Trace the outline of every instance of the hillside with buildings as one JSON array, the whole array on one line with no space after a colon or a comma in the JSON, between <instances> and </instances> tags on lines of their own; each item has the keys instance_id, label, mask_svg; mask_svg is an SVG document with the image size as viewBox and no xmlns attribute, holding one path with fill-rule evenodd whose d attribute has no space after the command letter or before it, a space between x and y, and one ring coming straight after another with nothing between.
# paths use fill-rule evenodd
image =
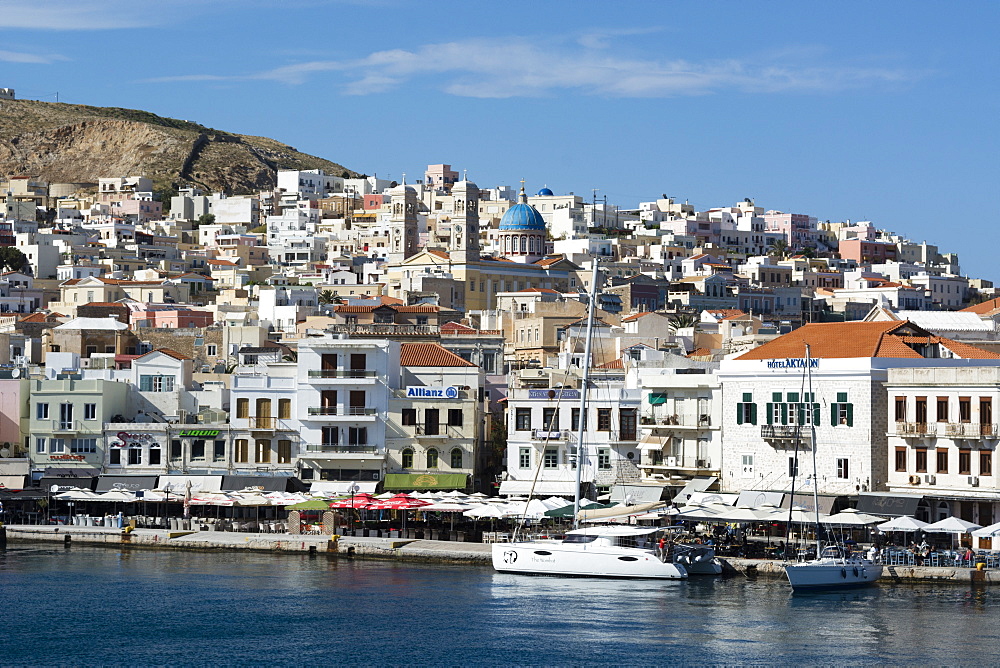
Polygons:
<instances>
[{"instance_id":1,"label":"hillside with buildings","mask_svg":"<svg viewBox=\"0 0 1000 668\"><path fill-rule=\"evenodd\" d=\"M110 174L142 175L152 180L157 191L169 191L181 184L190 184L210 190L241 194L274 187L276 169L321 169L332 174L356 175L336 163L300 152L273 139L235 134L206 127L194 122L162 117L146 111L21 100L0 99L0 174L29 174L53 183L96 184L100 177Z\"/></svg>"}]
</instances>

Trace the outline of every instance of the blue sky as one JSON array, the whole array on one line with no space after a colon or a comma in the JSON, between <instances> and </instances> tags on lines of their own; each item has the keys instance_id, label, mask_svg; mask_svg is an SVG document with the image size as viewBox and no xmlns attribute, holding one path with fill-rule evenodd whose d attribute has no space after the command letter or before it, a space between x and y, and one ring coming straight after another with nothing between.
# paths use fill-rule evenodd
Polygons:
<instances>
[{"instance_id":1,"label":"blue sky","mask_svg":"<svg viewBox=\"0 0 1000 668\"><path fill-rule=\"evenodd\" d=\"M474 2L189 0L183 1L0 0L0 86L13 87L23 97L104 106L139 108L235 132L269 136L361 172L416 179L428 163L449 162L482 186L518 183L590 196L591 190L626 208L664 194L689 200L699 209L728 205L748 196L767 208L814 215L824 220L863 219L959 253L965 273L1000 281L993 259L998 219L998 95L1000 3L992 2L626 2Z\"/></svg>"}]
</instances>

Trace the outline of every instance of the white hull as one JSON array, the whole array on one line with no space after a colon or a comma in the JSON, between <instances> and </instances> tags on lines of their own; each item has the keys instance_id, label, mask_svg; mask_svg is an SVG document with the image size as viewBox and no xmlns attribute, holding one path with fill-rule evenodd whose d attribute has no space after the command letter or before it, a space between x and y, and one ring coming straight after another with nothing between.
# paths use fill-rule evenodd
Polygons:
<instances>
[{"instance_id":1,"label":"white hull","mask_svg":"<svg viewBox=\"0 0 1000 668\"><path fill-rule=\"evenodd\" d=\"M874 584L882 575L882 566L864 559L823 558L785 566L786 573L793 590L854 588Z\"/></svg>"},{"instance_id":2,"label":"white hull","mask_svg":"<svg viewBox=\"0 0 1000 668\"><path fill-rule=\"evenodd\" d=\"M498 543L492 546L492 558L494 569L500 572L545 575L578 576L625 578L681 579L688 577L687 571L681 565L662 562L653 551L635 548L587 544L569 544L557 541Z\"/></svg>"}]
</instances>

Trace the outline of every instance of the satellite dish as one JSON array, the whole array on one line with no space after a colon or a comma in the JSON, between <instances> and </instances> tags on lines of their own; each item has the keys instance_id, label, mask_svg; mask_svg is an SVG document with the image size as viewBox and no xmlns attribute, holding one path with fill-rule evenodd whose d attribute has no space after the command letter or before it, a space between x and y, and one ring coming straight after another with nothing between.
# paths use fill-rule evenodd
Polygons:
<instances>
[{"instance_id":1,"label":"satellite dish","mask_svg":"<svg viewBox=\"0 0 1000 668\"><path fill-rule=\"evenodd\" d=\"M11 455L11 450L7 448L3 448L1 449L0 450L0 458L9 458Z\"/></svg>"},{"instance_id":2,"label":"satellite dish","mask_svg":"<svg viewBox=\"0 0 1000 668\"><path fill-rule=\"evenodd\" d=\"M11 372L11 377L14 378L19 378L21 374L21 370L18 368L13 368Z\"/></svg>"}]
</instances>

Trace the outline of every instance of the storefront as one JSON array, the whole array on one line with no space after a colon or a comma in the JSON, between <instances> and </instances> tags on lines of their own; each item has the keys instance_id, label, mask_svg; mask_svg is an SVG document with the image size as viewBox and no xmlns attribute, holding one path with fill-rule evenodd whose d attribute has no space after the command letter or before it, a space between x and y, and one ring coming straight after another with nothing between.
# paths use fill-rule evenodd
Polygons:
<instances>
[{"instance_id":1,"label":"storefront","mask_svg":"<svg viewBox=\"0 0 1000 668\"><path fill-rule=\"evenodd\" d=\"M464 474L388 474L385 477L384 490L389 491L428 490L453 490L464 491L468 488L469 476Z\"/></svg>"}]
</instances>

